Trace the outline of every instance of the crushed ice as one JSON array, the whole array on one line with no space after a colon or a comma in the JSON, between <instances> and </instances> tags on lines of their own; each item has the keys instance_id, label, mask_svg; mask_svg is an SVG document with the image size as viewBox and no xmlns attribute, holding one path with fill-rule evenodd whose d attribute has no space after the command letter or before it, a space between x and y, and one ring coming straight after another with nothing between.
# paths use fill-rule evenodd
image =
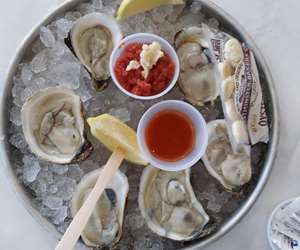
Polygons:
<instances>
[{"instance_id":1,"label":"crushed ice","mask_svg":"<svg viewBox=\"0 0 300 250\"><path fill-rule=\"evenodd\" d=\"M16 173L18 178L31 190L33 203L39 211L56 225L59 231L64 232L68 224L70 215L69 204L77 184L85 173L98 168L103 165L109 153L102 145L92 139L96 152L87 160L79 164L63 165L52 164L38 159L31 154L22 132L20 114L20 110L26 99L43 88L61 85L73 89L82 99L88 115L92 116L107 112L117 117L136 129L139 118L146 109L162 99L150 101L146 103L132 99L117 90L114 85L110 82L108 89L100 93L96 93L91 86L91 79L88 73L64 43L64 38L66 38L75 21L85 14L97 11L111 15L115 15L115 9L121 1L99 0L94 0L90 3L80 3L76 11L67 12L64 17L58 19L46 26L41 27L39 37L32 45L32 55L29 59L19 65L19 69L13 80L13 86L12 91L13 103L10 113L10 120L12 124L10 131L11 136L9 140L12 145L20 150L21 163L16 163ZM136 32L151 32L160 35L172 43L175 33L187 25L196 25L204 21L204 15L200 13L201 7L200 1L195 1L190 9L184 10L184 6L164 6L129 18L120 24L124 35ZM142 239L134 243L133 249L162 249L162 242L156 238L152 238L145 234ZM145 225L141 215L136 211L136 216L129 214L131 227L138 230ZM219 205L210 197L209 209L215 211L219 210ZM178 99L179 91L175 91L167 97L173 99ZM217 20L211 18L208 23L217 28L218 24ZM76 249L86 249L85 246L79 244ZM136 199L138 194L132 194L131 199ZM139 183L139 174L134 182ZM122 170L127 170L127 164Z\"/></svg>"}]
</instances>

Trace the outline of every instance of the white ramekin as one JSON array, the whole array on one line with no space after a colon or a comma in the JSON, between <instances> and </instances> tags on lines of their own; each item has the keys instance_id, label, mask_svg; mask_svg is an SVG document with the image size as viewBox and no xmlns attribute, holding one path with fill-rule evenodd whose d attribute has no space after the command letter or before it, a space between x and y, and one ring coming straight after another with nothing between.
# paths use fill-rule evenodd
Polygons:
<instances>
[{"instance_id":1,"label":"white ramekin","mask_svg":"<svg viewBox=\"0 0 300 250\"><path fill-rule=\"evenodd\" d=\"M268 220L267 229L267 235L269 244L272 250L280 250L279 247L276 246L274 242L273 244L272 237L272 223L275 216L279 211L283 209L295 200L297 198L293 198L286 200L277 205L273 211L272 212Z\"/></svg>"},{"instance_id":2,"label":"white ramekin","mask_svg":"<svg viewBox=\"0 0 300 250\"><path fill-rule=\"evenodd\" d=\"M208 134L205 120L199 111L191 105L183 101L171 100L166 101L160 102L154 105L145 112L140 121L137 130L138 144L141 151L152 166L168 171L179 171L191 167L198 162L205 152L207 146L208 140ZM145 140L145 130L147 125L154 115L161 111L165 110L175 110L183 113L188 116L191 120L195 128L195 136L196 136L194 149L190 154L183 159L175 162L171 162L163 161L153 156L149 150Z\"/></svg>"},{"instance_id":3,"label":"white ramekin","mask_svg":"<svg viewBox=\"0 0 300 250\"><path fill-rule=\"evenodd\" d=\"M164 39L156 35L147 33L137 33L128 36L121 40L120 44L115 47L110 57L109 68L111 76L113 81L120 90L127 95L136 99L145 100L150 100L161 97L167 93L173 88L177 81L179 75L180 67L179 60L176 52L172 46ZM174 75L172 80L166 89L160 93L152 96L139 96L131 93L125 89L121 85L116 78L114 68L117 60L125 48L128 44L137 42L140 43L151 43L155 41L161 45L163 51L164 51L168 54L175 65L175 70Z\"/></svg>"}]
</instances>

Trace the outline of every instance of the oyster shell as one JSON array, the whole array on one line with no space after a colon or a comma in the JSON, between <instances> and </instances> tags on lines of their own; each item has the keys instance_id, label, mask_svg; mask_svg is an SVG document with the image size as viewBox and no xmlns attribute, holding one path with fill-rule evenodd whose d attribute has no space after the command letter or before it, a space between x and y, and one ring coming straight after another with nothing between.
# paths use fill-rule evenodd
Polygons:
<instances>
[{"instance_id":1,"label":"oyster shell","mask_svg":"<svg viewBox=\"0 0 300 250\"><path fill-rule=\"evenodd\" d=\"M205 48L209 48L209 42L207 39L207 37L205 32L202 27L192 26L183 29L176 34L175 37L175 45L178 49L182 44L189 43L198 43L201 47Z\"/></svg>"},{"instance_id":2,"label":"oyster shell","mask_svg":"<svg viewBox=\"0 0 300 250\"><path fill-rule=\"evenodd\" d=\"M72 48L75 54L90 73L94 81L99 84L95 87L99 89L103 87L103 81L107 80L110 77L109 72L109 58L113 49L122 39L122 34L118 25L112 17L101 13L91 13L79 18L74 25L70 33L70 40Z\"/></svg>"},{"instance_id":3,"label":"oyster shell","mask_svg":"<svg viewBox=\"0 0 300 250\"><path fill-rule=\"evenodd\" d=\"M195 105L202 105L207 102L212 102L219 96L219 91L215 76L215 68L210 58L209 45L205 32L201 27L190 27L182 30L175 35L175 42L176 48L180 63L180 73L178 81L180 87L188 101Z\"/></svg>"},{"instance_id":4,"label":"oyster shell","mask_svg":"<svg viewBox=\"0 0 300 250\"><path fill-rule=\"evenodd\" d=\"M81 235L83 240L86 245L93 247L109 246L113 245L119 241L122 234L122 227L127 196L129 188L127 177L118 170L115 175L106 188L104 193L101 196L86 226ZM73 218L88 196L94 186L101 171L101 169L90 172L84 177L78 185L74 193L71 203L71 211Z\"/></svg>"},{"instance_id":5,"label":"oyster shell","mask_svg":"<svg viewBox=\"0 0 300 250\"><path fill-rule=\"evenodd\" d=\"M139 206L142 214L146 221L149 228L154 232L160 236L179 241L185 241L200 237L203 229L209 220L209 217L204 210L202 206L196 198L190 183L190 170L174 172L169 172L160 170L149 165L143 172L141 179L139 195Z\"/></svg>"},{"instance_id":6,"label":"oyster shell","mask_svg":"<svg viewBox=\"0 0 300 250\"><path fill-rule=\"evenodd\" d=\"M209 122L207 126L209 135L208 146L205 154L202 159L208 172L222 184L227 190L233 191L243 185L250 181L252 175L251 162L250 156L248 152L244 152L234 153L229 139L228 130L225 120L214 120L216 121Z\"/></svg>"},{"instance_id":7,"label":"oyster shell","mask_svg":"<svg viewBox=\"0 0 300 250\"><path fill-rule=\"evenodd\" d=\"M79 97L73 91L63 87L53 87L39 91L28 99L24 104L21 111L22 127L25 138L32 152L44 160L61 164L65 164L82 160L86 158L92 151L92 145L86 140L84 132L84 123L82 105Z\"/></svg>"}]
</instances>

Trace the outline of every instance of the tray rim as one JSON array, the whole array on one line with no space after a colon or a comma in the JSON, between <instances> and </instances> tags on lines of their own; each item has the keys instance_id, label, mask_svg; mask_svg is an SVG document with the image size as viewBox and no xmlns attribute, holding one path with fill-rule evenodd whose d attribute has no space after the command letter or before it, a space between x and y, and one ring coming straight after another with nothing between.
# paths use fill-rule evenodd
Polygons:
<instances>
[{"instance_id":1,"label":"tray rim","mask_svg":"<svg viewBox=\"0 0 300 250\"><path fill-rule=\"evenodd\" d=\"M251 194L244 202L240 208L236 211L228 221L223 224L219 230L206 238L192 242L182 249L189 250L197 250L215 241L223 236L231 230L249 211L263 190L268 180L276 157L280 131L279 110L274 82L270 71L262 54L253 40L239 23L230 15L218 6L209 0L201 0L204 7L220 20L221 19L234 29L237 34L243 39L252 50L257 61L264 73L268 87L269 97L271 104L272 124L270 134L271 140L269 144L269 149L266 157L265 164L255 188ZM28 196L24 188L17 179L10 162L8 155L10 151L10 146L8 141L8 137L6 132L9 119L7 116L6 107L10 102L9 98L11 93L12 83L12 79L17 69L18 62L21 60L27 48L36 37L41 26L48 23L60 14L71 9L81 2L81 0L67 0L57 7L49 11L47 15L36 25L31 30L23 40L20 45L10 63L4 79L4 85L0 94L0 110L2 119L0 119L0 167L7 179L5 180L14 192L17 199L21 201L23 205L32 217L45 229L57 239L60 239L61 235L52 224L45 219L32 205Z\"/></svg>"}]
</instances>

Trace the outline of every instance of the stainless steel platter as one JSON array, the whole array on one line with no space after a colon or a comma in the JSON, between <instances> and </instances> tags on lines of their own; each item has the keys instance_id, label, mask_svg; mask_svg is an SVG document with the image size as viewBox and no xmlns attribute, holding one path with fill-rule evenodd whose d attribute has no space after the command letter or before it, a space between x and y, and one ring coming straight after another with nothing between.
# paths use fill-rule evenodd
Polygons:
<instances>
[{"instance_id":1,"label":"stainless steel platter","mask_svg":"<svg viewBox=\"0 0 300 250\"><path fill-rule=\"evenodd\" d=\"M242 219L252 206L262 191L269 177L276 154L279 132L278 105L273 82L271 75L262 55L256 46L254 42L238 23L238 22L213 3L207 0L202 0L202 11L208 16L215 17L221 24L222 29L232 34L244 42L251 48L255 55L259 70L264 94L267 100L267 107L269 116L270 128L270 140L263 164L263 168L260 173L256 181L256 186L250 193L231 217L226 221L222 225L218 230L206 237L192 242L185 245L183 249L197 249L215 241L231 229ZM61 15L65 12L74 8L81 0L67 0L35 27L23 41L11 63L6 77L4 90L1 94L1 101L0 106L1 110L0 129L0 156L2 167L1 171L5 171L6 177L8 182L31 215L45 228L52 234L59 238L60 234L51 223L46 220L32 205L28 193L18 180L15 174L13 163L11 146L8 141L9 117L9 110L11 99L12 79L17 69L18 64L26 53L29 46L35 39L38 35L39 29L41 26L49 23L57 17Z\"/></svg>"}]
</instances>

